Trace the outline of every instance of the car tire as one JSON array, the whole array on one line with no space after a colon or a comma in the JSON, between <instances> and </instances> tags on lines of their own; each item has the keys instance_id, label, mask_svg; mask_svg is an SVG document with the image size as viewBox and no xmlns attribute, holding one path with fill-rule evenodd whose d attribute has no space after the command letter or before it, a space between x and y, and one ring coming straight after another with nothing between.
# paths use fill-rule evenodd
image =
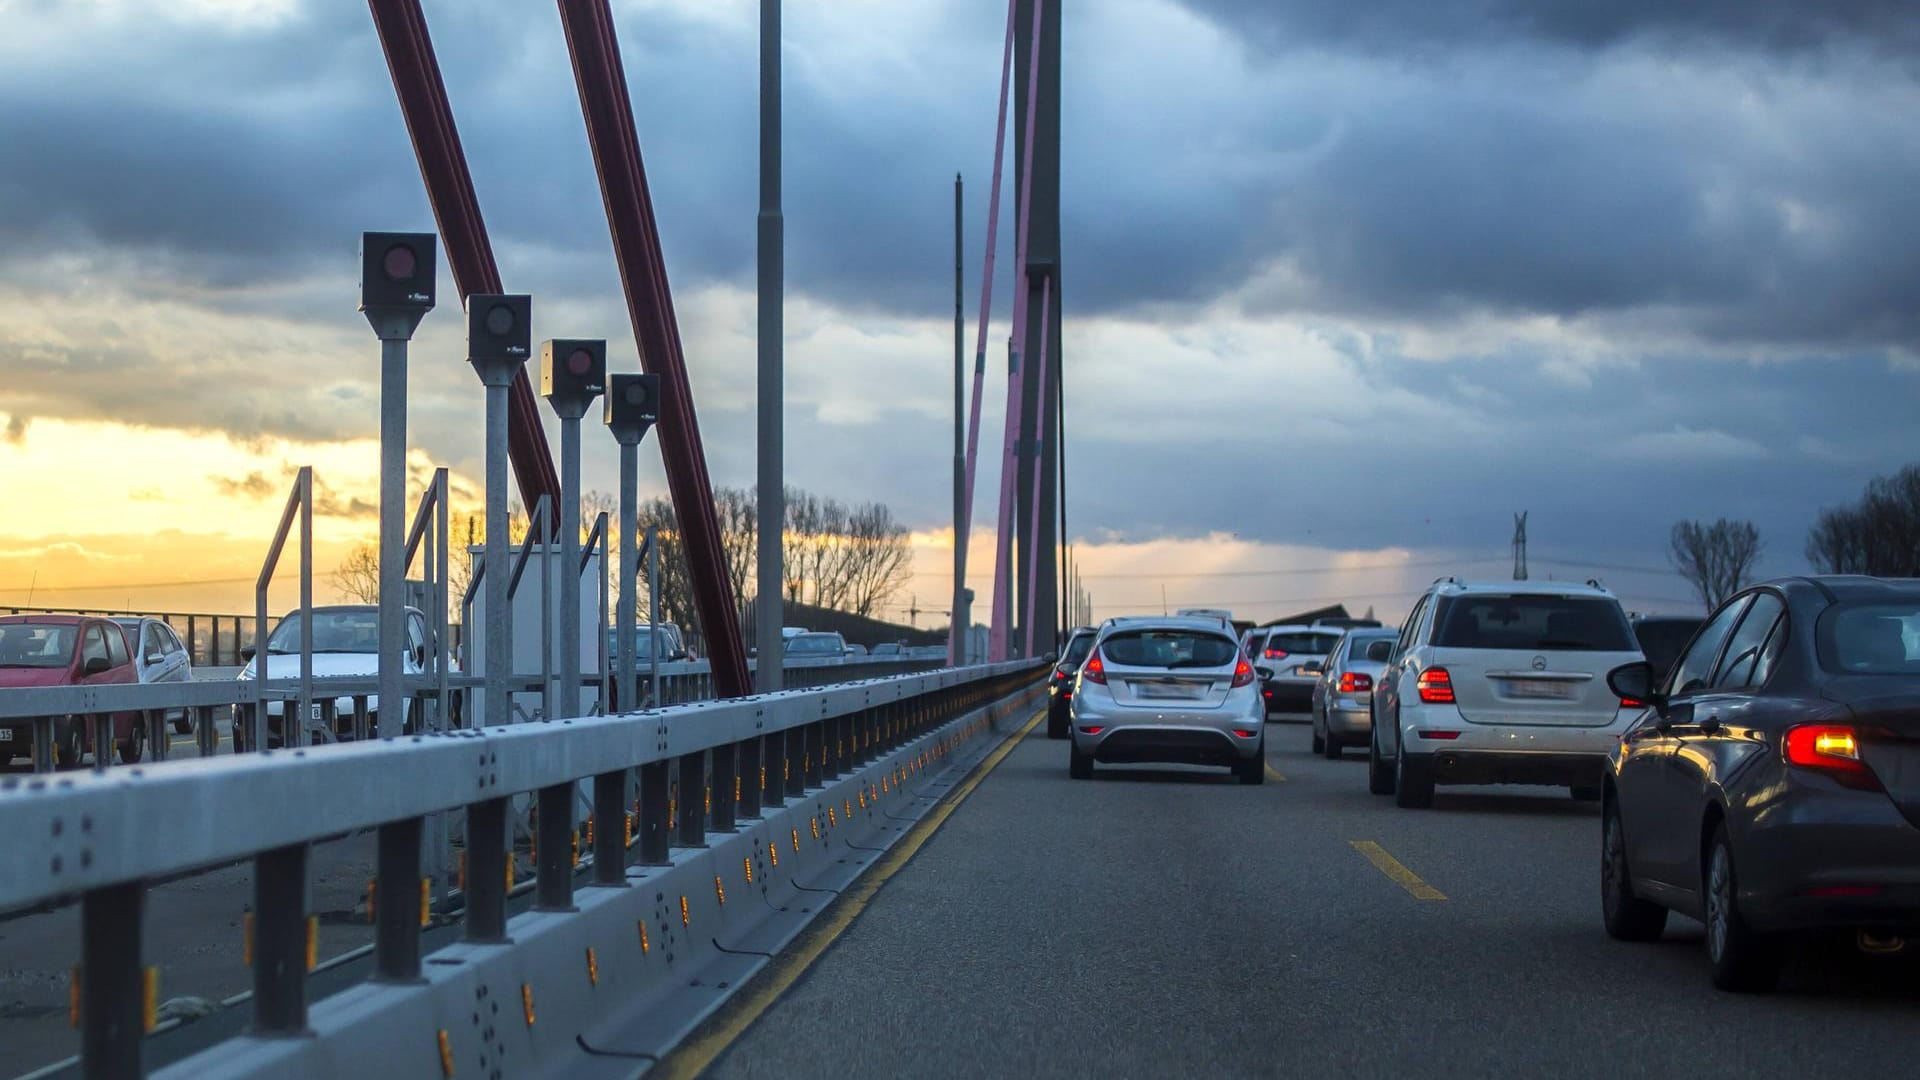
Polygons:
<instances>
[{"instance_id":1,"label":"car tire","mask_svg":"<svg viewBox=\"0 0 1920 1080\"><path fill-rule=\"evenodd\" d=\"M146 717L142 716L136 719L130 728L127 737L114 743L120 762L127 765L135 764L141 761L144 755L147 739Z\"/></svg>"},{"instance_id":2,"label":"car tire","mask_svg":"<svg viewBox=\"0 0 1920 1080\"><path fill-rule=\"evenodd\" d=\"M1707 948L1713 986L1724 991L1744 993L1765 993L1775 988L1783 960L1780 940L1751 930L1738 908L1738 877L1725 823L1717 826L1708 850L1703 880Z\"/></svg>"},{"instance_id":3,"label":"car tire","mask_svg":"<svg viewBox=\"0 0 1920 1080\"><path fill-rule=\"evenodd\" d=\"M1341 741L1334 737L1330 729L1322 739L1322 755L1329 760L1341 760L1344 746Z\"/></svg>"},{"instance_id":4,"label":"car tire","mask_svg":"<svg viewBox=\"0 0 1920 1080\"><path fill-rule=\"evenodd\" d=\"M1325 752L1326 741L1320 733L1316 722L1311 739L1311 753L1318 755Z\"/></svg>"},{"instance_id":5,"label":"car tire","mask_svg":"<svg viewBox=\"0 0 1920 1080\"><path fill-rule=\"evenodd\" d=\"M1233 771L1242 785L1259 785L1265 783L1266 761L1264 750L1264 739L1261 744L1253 756L1243 759L1235 765Z\"/></svg>"},{"instance_id":6,"label":"car tire","mask_svg":"<svg viewBox=\"0 0 1920 1080\"><path fill-rule=\"evenodd\" d=\"M192 720L189 714L184 712L172 721L172 728L175 733L181 735L189 735L193 734Z\"/></svg>"},{"instance_id":7,"label":"car tire","mask_svg":"<svg viewBox=\"0 0 1920 1080\"><path fill-rule=\"evenodd\" d=\"M1603 796L1603 791L1599 786L1577 785L1572 785L1569 790L1570 797L1576 802L1600 802Z\"/></svg>"},{"instance_id":8,"label":"car tire","mask_svg":"<svg viewBox=\"0 0 1920 1080\"><path fill-rule=\"evenodd\" d=\"M56 721L54 739L54 760L56 769L74 769L82 766L85 750L85 743L82 717L70 716L62 720Z\"/></svg>"},{"instance_id":9,"label":"car tire","mask_svg":"<svg viewBox=\"0 0 1920 1080\"><path fill-rule=\"evenodd\" d=\"M1092 755L1082 753L1076 744L1070 748L1069 774L1072 779L1092 779L1094 770L1094 763Z\"/></svg>"},{"instance_id":10,"label":"car tire","mask_svg":"<svg viewBox=\"0 0 1920 1080\"><path fill-rule=\"evenodd\" d=\"M1049 709L1047 724L1047 737L1051 740L1059 740L1068 738L1071 733L1071 727L1068 716L1060 714L1057 710Z\"/></svg>"},{"instance_id":11,"label":"car tire","mask_svg":"<svg viewBox=\"0 0 1920 1080\"><path fill-rule=\"evenodd\" d=\"M1663 934L1670 912L1664 907L1638 897L1633 887L1622 822L1616 802L1608 802L1603 812L1601 875L1601 894L1604 925L1609 936L1619 941L1646 942L1658 940Z\"/></svg>"},{"instance_id":12,"label":"car tire","mask_svg":"<svg viewBox=\"0 0 1920 1080\"><path fill-rule=\"evenodd\" d=\"M1431 807L1434 793L1434 782L1431 764L1426 755L1411 755L1403 750L1395 758L1394 789L1395 804L1400 808L1423 809Z\"/></svg>"},{"instance_id":13,"label":"car tire","mask_svg":"<svg viewBox=\"0 0 1920 1080\"><path fill-rule=\"evenodd\" d=\"M1370 736L1368 761L1369 769L1369 790L1372 794L1385 796L1395 794L1394 775L1390 767L1382 759L1376 735Z\"/></svg>"}]
</instances>

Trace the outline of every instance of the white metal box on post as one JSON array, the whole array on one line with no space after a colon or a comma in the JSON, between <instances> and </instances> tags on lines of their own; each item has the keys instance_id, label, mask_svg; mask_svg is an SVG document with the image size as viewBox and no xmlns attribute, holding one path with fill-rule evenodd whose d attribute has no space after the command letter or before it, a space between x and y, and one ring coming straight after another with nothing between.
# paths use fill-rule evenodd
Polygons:
<instances>
[{"instance_id":1,"label":"white metal box on post","mask_svg":"<svg viewBox=\"0 0 1920 1080\"><path fill-rule=\"evenodd\" d=\"M599 698L600 684L595 676L583 680L579 700L571 705L560 700L561 642L560 590L566 583L560 546L534 544L510 604L512 675L518 680L537 680L542 673L541 648L544 627L541 612L543 564L551 564L554 584L547 597L551 612L552 636L547 670L553 676L554 718L585 716ZM572 631L579 636L582 667L589 676L599 670L606 615L602 609L600 556L597 549L583 550L574 585L579 594L579 623ZM486 610L486 589L474 589L469 626L463 629L465 648L463 670L474 675L486 673L486 627L492 614ZM514 693L513 722L543 716L543 698L537 688ZM477 725L485 715L485 688L474 687L466 713ZM470 573L477 572L483 561L484 545L469 547ZM514 546L510 562L519 560L523 546Z\"/></svg>"}]
</instances>

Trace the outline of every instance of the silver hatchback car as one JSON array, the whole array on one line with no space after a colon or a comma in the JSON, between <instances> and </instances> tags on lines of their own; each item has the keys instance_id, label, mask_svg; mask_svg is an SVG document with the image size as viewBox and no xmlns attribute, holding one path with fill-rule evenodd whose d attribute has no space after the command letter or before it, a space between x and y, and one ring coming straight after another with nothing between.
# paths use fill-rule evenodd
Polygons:
<instances>
[{"instance_id":1,"label":"silver hatchback car","mask_svg":"<svg viewBox=\"0 0 1920 1080\"><path fill-rule=\"evenodd\" d=\"M1110 620L1102 626L1089 655L1079 668L1070 707L1072 724L1070 774L1075 779L1092 778L1095 763L1169 762L1229 766L1243 784L1264 782L1264 703L1253 668L1228 630L1218 619L1190 617L1136 617Z\"/></svg>"},{"instance_id":2,"label":"silver hatchback car","mask_svg":"<svg viewBox=\"0 0 1920 1080\"><path fill-rule=\"evenodd\" d=\"M1381 675L1399 634L1395 629L1364 629L1349 630L1327 659L1312 698L1312 750L1330 759L1338 759L1345 746L1364 746L1371 735L1371 700L1375 680Z\"/></svg>"}]
</instances>

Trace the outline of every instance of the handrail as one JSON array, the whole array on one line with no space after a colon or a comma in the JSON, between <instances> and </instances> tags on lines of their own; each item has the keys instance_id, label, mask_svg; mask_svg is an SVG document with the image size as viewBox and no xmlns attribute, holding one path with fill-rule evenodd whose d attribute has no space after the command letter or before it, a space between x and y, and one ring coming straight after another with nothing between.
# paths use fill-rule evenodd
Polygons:
<instances>
[{"instance_id":1,"label":"handrail","mask_svg":"<svg viewBox=\"0 0 1920 1080\"><path fill-rule=\"evenodd\" d=\"M256 583L255 623L255 649L262 683L269 673L267 611L268 589L297 513L300 525L300 671L299 722L283 721L284 736L289 746L303 744L308 703L311 699L312 665L312 542L313 468L303 465L299 470ZM268 729L264 696L258 696L251 718L251 746L262 749L267 745ZM103 765L107 755L96 753L96 762Z\"/></svg>"}]
</instances>

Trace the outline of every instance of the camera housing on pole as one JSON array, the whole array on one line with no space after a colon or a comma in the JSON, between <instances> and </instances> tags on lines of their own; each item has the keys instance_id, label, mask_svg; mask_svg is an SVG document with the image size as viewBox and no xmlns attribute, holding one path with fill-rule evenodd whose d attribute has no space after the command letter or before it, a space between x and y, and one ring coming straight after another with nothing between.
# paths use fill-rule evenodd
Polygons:
<instances>
[{"instance_id":1,"label":"camera housing on pole","mask_svg":"<svg viewBox=\"0 0 1920 1080\"><path fill-rule=\"evenodd\" d=\"M560 698L564 715L573 716L581 710L580 692L582 676L580 590L580 421L595 398L604 392L606 372L606 341L593 339L556 339L543 342L540 351L540 390L561 421L560 606Z\"/></svg>"},{"instance_id":2,"label":"camera housing on pole","mask_svg":"<svg viewBox=\"0 0 1920 1080\"><path fill-rule=\"evenodd\" d=\"M436 304L436 239L433 233L365 232L361 242L360 308L382 344L378 596L379 600L378 735L386 739L401 735L407 708L404 679L406 585L404 555L408 343L421 320Z\"/></svg>"},{"instance_id":3,"label":"camera housing on pole","mask_svg":"<svg viewBox=\"0 0 1920 1080\"><path fill-rule=\"evenodd\" d=\"M511 614L509 610L510 546L508 504L508 390L531 354L531 298L523 294L474 294L467 297L468 359L486 388L485 459L485 700L483 713L487 727L505 725L511 721Z\"/></svg>"},{"instance_id":4,"label":"camera housing on pole","mask_svg":"<svg viewBox=\"0 0 1920 1080\"><path fill-rule=\"evenodd\" d=\"M617 708L630 712L639 708L635 662L636 589L639 557L637 547L637 446L658 419L661 382L657 375L622 373L607 376L603 418L620 447L619 566L620 581L616 631L616 673L614 698Z\"/></svg>"}]
</instances>

